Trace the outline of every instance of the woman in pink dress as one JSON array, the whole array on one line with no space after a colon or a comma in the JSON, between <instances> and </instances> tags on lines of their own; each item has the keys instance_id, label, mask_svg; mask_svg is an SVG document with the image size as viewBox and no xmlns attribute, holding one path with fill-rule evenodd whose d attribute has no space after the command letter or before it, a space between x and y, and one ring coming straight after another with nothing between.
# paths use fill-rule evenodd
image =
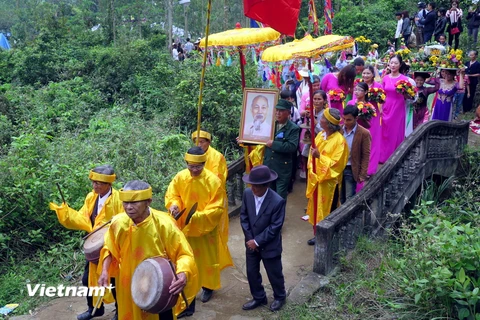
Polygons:
<instances>
[{"instance_id":1,"label":"woman in pink dress","mask_svg":"<svg viewBox=\"0 0 480 320\"><path fill-rule=\"evenodd\" d=\"M335 89L340 89L344 91L345 95L353 93L353 85L355 78L356 74L355 67L350 64L343 68L337 73L330 73L324 76L321 83L321 90L325 91L328 97L328 91ZM330 107L339 110L341 115L343 116L343 104L340 102L331 102L329 98L328 103Z\"/></svg>"},{"instance_id":2,"label":"woman in pink dress","mask_svg":"<svg viewBox=\"0 0 480 320\"><path fill-rule=\"evenodd\" d=\"M409 81L408 78L400 73L400 68L403 63L401 56L397 54L390 58L389 64L390 72L391 73L384 76L382 86L386 94L386 100L382 109L382 116L381 120L382 124L381 129L381 144L380 163L385 163L394 152L398 146L402 143L405 138L406 116L406 100L403 94L396 92L396 83L401 80Z\"/></svg>"},{"instance_id":3,"label":"woman in pink dress","mask_svg":"<svg viewBox=\"0 0 480 320\"><path fill-rule=\"evenodd\" d=\"M371 143L370 161L367 173L369 177L370 176L376 173L380 157L381 147L381 139L382 131L381 133L380 112L380 107L376 101L369 101L376 108L377 117L373 117L370 121L370 126L369 130L372 138ZM365 83L371 88L382 88L382 85L379 83L374 81L376 73L375 68L371 65L367 65L364 70L362 74L362 78Z\"/></svg>"}]
</instances>

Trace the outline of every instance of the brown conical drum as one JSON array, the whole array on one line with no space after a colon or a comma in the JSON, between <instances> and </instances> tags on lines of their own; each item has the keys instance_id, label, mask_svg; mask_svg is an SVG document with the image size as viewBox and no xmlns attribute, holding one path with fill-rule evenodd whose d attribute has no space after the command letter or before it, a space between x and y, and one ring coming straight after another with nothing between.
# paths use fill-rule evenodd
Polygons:
<instances>
[{"instance_id":1,"label":"brown conical drum","mask_svg":"<svg viewBox=\"0 0 480 320\"><path fill-rule=\"evenodd\" d=\"M108 226L105 226L91 235L85 240L84 245L84 250L85 256L88 261L93 263L98 264L100 253L102 248L104 244L104 236L108 230Z\"/></svg>"},{"instance_id":2,"label":"brown conical drum","mask_svg":"<svg viewBox=\"0 0 480 320\"><path fill-rule=\"evenodd\" d=\"M171 295L169 292L169 288L174 278L174 273L167 259L160 257L153 257L145 260L137 266L133 275L131 282L131 292L133 300L139 308L149 313L158 314L173 308L176 304L179 295Z\"/></svg>"}]
</instances>

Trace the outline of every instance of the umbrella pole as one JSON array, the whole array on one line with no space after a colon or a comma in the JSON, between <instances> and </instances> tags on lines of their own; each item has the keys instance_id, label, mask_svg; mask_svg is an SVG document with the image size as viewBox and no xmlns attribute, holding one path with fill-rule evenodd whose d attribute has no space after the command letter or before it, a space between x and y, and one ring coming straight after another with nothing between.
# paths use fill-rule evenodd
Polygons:
<instances>
[{"instance_id":1,"label":"umbrella pole","mask_svg":"<svg viewBox=\"0 0 480 320\"><path fill-rule=\"evenodd\" d=\"M315 119L313 101L313 85L310 77L308 77L309 92L310 100L310 118L311 142L311 147L314 148L316 147L315 142ZM314 221L313 228L314 236L316 233L317 215L318 207L317 209L318 201L318 186L316 186L313 195L313 201ZM312 158L312 170L315 175L316 173L316 160ZM310 73L312 70L311 57L308 60L309 68Z\"/></svg>"},{"instance_id":2,"label":"umbrella pole","mask_svg":"<svg viewBox=\"0 0 480 320\"><path fill-rule=\"evenodd\" d=\"M241 75L242 87L242 91L244 90L246 85L245 83L245 79L244 62L244 57L243 52L241 48L239 48L239 52L240 66Z\"/></svg>"},{"instance_id":3,"label":"umbrella pole","mask_svg":"<svg viewBox=\"0 0 480 320\"><path fill-rule=\"evenodd\" d=\"M205 75L206 65L208 50L208 40L210 24L211 8L211 4L212 0L208 0L207 11L207 21L205 31L206 34L205 39L205 48L204 52L203 61L199 91L198 105L197 118L197 138L195 143L198 147L199 142L201 123L202 101L203 95L203 91Z\"/></svg>"}]
</instances>

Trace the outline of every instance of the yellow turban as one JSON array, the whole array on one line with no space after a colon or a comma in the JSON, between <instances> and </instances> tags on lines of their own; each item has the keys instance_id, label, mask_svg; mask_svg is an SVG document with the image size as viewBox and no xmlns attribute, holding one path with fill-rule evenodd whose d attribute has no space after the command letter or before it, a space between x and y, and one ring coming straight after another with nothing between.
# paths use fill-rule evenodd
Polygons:
<instances>
[{"instance_id":1,"label":"yellow turban","mask_svg":"<svg viewBox=\"0 0 480 320\"><path fill-rule=\"evenodd\" d=\"M211 141L211 134L208 132L201 130L200 133L199 137L202 138L206 139L210 141ZM194 142L197 137L198 133L197 131L196 131L192 133L191 138Z\"/></svg>"},{"instance_id":2,"label":"yellow turban","mask_svg":"<svg viewBox=\"0 0 480 320\"><path fill-rule=\"evenodd\" d=\"M114 182L116 178L116 175L114 174L110 175L102 174L95 172L91 170L89 174L89 179L93 181L97 181L101 182L110 183L110 184Z\"/></svg>"},{"instance_id":3,"label":"yellow turban","mask_svg":"<svg viewBox=\"0 0 480 320\"><path fill-rule=\"evenodd\" d=\"M152 189L150 186L148 189L142 190L129 190L127 191L123 190L123 188L119 190L119 196L121 201L126 202L135 202L152 199Z\"/></svg>"},{"instance_id":4,"label":"yellow turban","mask_svg":"<svg viewBox=\"0 0 480 320\"><path fill-rule=\"evenodd\" d=\"M323 114L327 120L331 123L335 125L339 125L340 121L340 120L335 119L330 113L331 108L326 108Z\"/></svg>"},{"instance_id":5,"label":"yellow turban","mask_svg":"<svg viewBox=\"0 0 480 320\"><path fill-rule=\"evenodd\" d=\"M184 159L189 163L202 163L206 162L207 158L206 154L200 155L195 155L187 153L185 153Z\"/></svg>"}]
</instances>

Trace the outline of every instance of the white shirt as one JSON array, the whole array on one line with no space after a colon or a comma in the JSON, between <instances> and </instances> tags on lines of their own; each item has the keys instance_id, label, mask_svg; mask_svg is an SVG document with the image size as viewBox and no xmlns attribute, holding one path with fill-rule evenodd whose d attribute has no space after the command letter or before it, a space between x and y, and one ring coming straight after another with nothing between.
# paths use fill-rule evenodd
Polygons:
<instances>
[{"instance_id":1,"label":"white shirt","mask_svg":"<svg viewBox=\"0 0 480 320\"><path fill-rule=\"evenodd\" d=\"M258 215L261 207L266 196L269 190L267 189L263 196L259 197L254 194L255 206L256 211L256 215Z\"/></svg>"},{"instance_id":2,"label":"white shirt","mask_svg":"<svg viewBox=\"0 0 480 320\"><path fill-rule=\"evenodd\" d=\"M103 208L104 205L106 201L111 194L112 193L111 188L102 198L99 194L97 209L97 214L99 214Z\"/></svg>"},{"instance_id":3,"label":"white shirt","mask_svg":"<svg viewBox=\"0 0 480 320\"><path fill-rule=\"evenodd\" d=\"M400 18L397 22L397 26L395 34L395 39L400 38L401 30L402 32L403 20L401 19Z\"/></svg>"}]
</instances>

